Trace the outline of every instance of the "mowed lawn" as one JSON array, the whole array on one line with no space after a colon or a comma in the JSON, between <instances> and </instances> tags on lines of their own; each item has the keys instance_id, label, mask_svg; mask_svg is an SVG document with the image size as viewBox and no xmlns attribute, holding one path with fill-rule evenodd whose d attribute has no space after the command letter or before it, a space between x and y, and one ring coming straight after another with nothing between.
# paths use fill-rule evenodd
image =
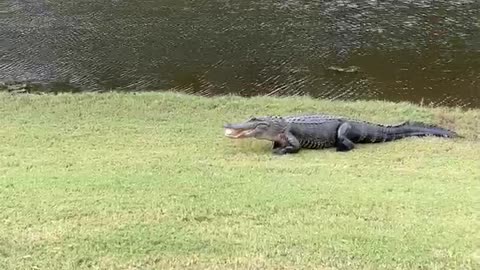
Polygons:
<instances>
[{"instance_id":1,"label":"mowed lawn","mask_svg":"<svg viewBox=\"0 0 480 270\"><path fill-rule=\"evenodd\" d=\"M480 110L469 110L420 107L405 103L324 101L301 97L281 98L265 97L251 98L227 97L209 98L170 93L120 94L101 94L13 96L0 93L0 269L418 269L480 269ZM339 153L334 150L303 150L298 155L273 156L268 142L250 140L234 141L223 136L222 123L245 120L253 115L298 114L303 113L328 113L384 123L397 123L409 119L443 125L465 135L464 139L412 138L384 144L360 145L353 152Z\"/></svg>"}]
</instances>

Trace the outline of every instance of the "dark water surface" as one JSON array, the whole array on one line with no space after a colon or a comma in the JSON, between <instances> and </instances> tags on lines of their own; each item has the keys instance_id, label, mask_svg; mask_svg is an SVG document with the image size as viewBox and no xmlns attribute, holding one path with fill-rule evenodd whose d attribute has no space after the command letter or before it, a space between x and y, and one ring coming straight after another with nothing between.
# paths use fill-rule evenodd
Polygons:
<instances>
[{"instance_id":1,"label":"dark water surface","mask_svg":"<svg viewBox=\"0 0 480 270\"><path fill-rule=\"evenodd\" d=\"M285 95L307 94L317 97L336 99L385 99L395 101L432 102L437 105L455 105L480 108L480 1L454 0L327 1L273 0L256 1L246 0L104 0L0 0L0 82L3 88L22 90L28 89L55 90L67 89L74 91L175 89L179 91L208 95L231 93L246 95L268 94Z\"/></svg>"}]
</instances>

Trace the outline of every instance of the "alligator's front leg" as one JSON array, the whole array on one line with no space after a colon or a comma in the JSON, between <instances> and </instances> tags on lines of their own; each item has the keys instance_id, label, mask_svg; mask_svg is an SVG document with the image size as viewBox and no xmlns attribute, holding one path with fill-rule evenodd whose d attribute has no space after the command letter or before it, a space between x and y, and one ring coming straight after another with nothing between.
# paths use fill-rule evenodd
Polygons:
<instances>
[{"instance_id":1,"label":"alligator's front leg","mask_svg":"<svg viewBox=\"0 0 480 270\"><path fill-rule=\"evenodd\" d=\"M286 132L284 138L286 142L285 147L280 144L275 144L274 142L274 146L273 153L276 154L280 155L298 153L301 148L300 142L298 140L294 135L289 132ZM274 147L277 146L279 147Z\"/></svg>"},{"instance_id":2,"label":"alligator's front leg","mask_svg":"<svg viewBox=\"0 0 480 270\"><path fill-rule=\"evenodd\" d=\"M274 141L272 145L272 150L274 150L280 148L282 147L280 146L282 146L280 142L276 141Z\"/></svg>"}]
</instances>

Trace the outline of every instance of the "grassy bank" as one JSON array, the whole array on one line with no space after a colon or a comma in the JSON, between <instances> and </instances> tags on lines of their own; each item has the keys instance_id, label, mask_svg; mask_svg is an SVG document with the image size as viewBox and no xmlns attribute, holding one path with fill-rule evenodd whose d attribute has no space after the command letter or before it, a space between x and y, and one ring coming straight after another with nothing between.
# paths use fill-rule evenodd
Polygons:
<instances>
[{"instance_id":1,"label":"grassy bank","mask_svg":"<svg viewBox=\"0 0 480 270\"><path fill-rule=\"evenodd\" d=\"M34 96L0 96L0 269L7 269L208 269L250 268L273 269L283 268L348 269L480 269L480 111L439 108L423 108L412 105L380 102L341 102L317 101L306 98L247 98L227 97L210 99L174 94L125 94ZM435 138L407 139L391 143L360 146L350 153L338 153L333 150L303 151L296 155L278 157L270 154L270 143L255 141L233 141L223 137L222 123L246 119L249 115L309 113L322 112L393 124L408 119L434 123L457 130L466 139L448 140Z\"/></svg>"}]
</instances>

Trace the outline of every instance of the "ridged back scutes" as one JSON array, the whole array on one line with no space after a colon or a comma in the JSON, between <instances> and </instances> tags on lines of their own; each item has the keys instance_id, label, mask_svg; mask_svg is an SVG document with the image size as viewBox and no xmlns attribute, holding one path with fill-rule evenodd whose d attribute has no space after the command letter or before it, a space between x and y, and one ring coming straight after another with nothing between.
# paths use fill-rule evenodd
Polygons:
<instances>
[{"instance_id":1,"label":"ridged back scutes","mask_svg":"<svg viewBox=\"0 0 480 270\"><path fill-rule=\"evenodd\" d=\"M279 122L284 121L288 123L309 124L320 124L334 120L338 120L343 119L347 120L346 118L330 115L308 115L288 116L284 116L273 115L269 116L265 116L255 117L251 119L254 120L262 121L260 120Z\"/></svg>"},{"instance_id":2,"label":"ridged back scutes","mask_svg":"<svg viewBox=\"0 0 480 270\"><path fill-rule=\"evenodd\" d=\"M437 128L446 129L434 124L425 123L423 122L413 121L408 121L407 120L406 125L419 127L432 128Z\"/></svg>"},{"instance_id":3,"label":"ridged back scutes","mask_svg":"<svg viewBox=\"0 0 480 270\"><path fill-rule=\"evenodd\" d=\"M328 122L334 120L339 120L352 122L361 123L368 125L377 126L386 128L390 128L401 127L409 124L409 122L407 121L401 123L393 124L385 124L377 123L361 120L341 116L322 114L314 114L310 115L305 115L291 116L283 117L283 119L290 123L307 124L320 124Z\"/></svg>"},{"instance_id":4,"label":"ridged back scutes","mask_svg":"<svg viewBox=\"0 0 480 270\"><path fill-rule=\"evenodd\" d=\"M277 116L277 115L265 117L274 120L283 120L288 123L303 124L321 124L335 120L339 120L359 123L386 128L394 128L412 125L428 127L435 127L437 126L418 122L414 122L406 121L400 123L392 124L385 124L377 123L340 116L324 114L310 114L308 115L303 115L281 116Z\"/></svg>"},{"instance_id":5,"label":"ridged back scutes","mask_svg":"<svg viewBox=\"0 0 480 270\"><path fill-rule=\"evenodd\" d=\"M301 115L297 116L292 116L284 117L285 121L289 123L302 124L321 124L337 120L342 120L342 119L346 120L347 119L342 117L331 115Z\"/></svg>"},{"instance_id":6,"label":"ridged back scutes","mask_svg":"<svg viewBox=\"0 0 480 270\"><path fill-rule=\"evenodd\" d=\"M438 128L446 130L447 129L437 126L439 125L424 123L425 122L412 121L408 120L400 123L394 124L387 124L375 123L362 120L348 120L359 123L364 123L369 125L373 125L386 128L408 127L415 127L434 128Z\"/></svg>"},{"instance_id":7,"label":"ridged back scutes","mask_svg":"<svg viewBox=\"0 0 480 270\"><path fill-rule=\"evenodd\" d=\"M351 122L361 123L363 124L375 126L386 128L394 128L401 127L409 125L409 123L408 121L400 122L402 123L392 124L384 124L371 122L367 121L359 120L348 120Z\"/></svg>"}]
</instances>

